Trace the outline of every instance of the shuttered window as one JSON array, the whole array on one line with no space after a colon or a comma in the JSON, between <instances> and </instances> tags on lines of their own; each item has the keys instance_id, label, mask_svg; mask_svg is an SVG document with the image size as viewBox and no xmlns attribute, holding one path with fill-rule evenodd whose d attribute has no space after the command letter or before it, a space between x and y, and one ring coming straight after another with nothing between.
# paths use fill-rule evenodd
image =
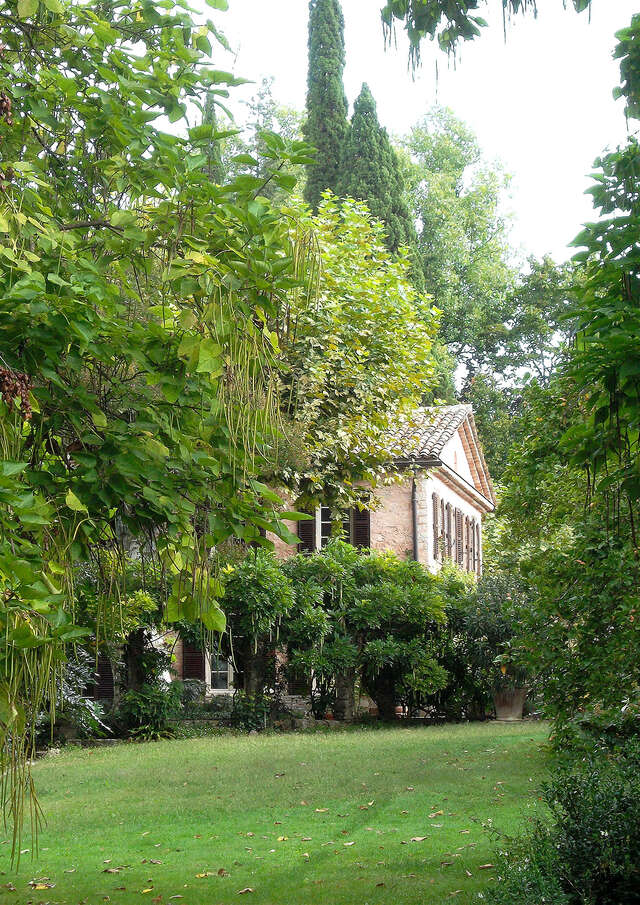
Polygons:
<instances>
[{"instance_id":1,"label":"shuttered window","mask_svg":"<svg viewBox=\"0 0 640 905\"><path fill-rule=\"evenodd\" d=\"M350 522L351 524L351 536L350 541L353 546L360 548L369 548L371 544L370 529L370 511L366 510L352 509Z\"/></svg>"},{"instance_id":2,"label":"shuttered window","mask_svg":"<svg viewBox=\"0 0 640 905\"><path fill-rule=\"evenodd\" d=\"M436 561L439 557L440 551L440 526L439 522L440 518L440 500L437 493L432 493L433 515L433 556Z\"/></svg>"},{"instance_id":3,"label":"shuttered window","mask_svg":"<svg viewBox=\"0 0 640 905\"><path fill-rule=\"evenodd\" d=\"M114 700L114 678L112 666L110 659L104 655L99 655L97 663L96 679L93 691L93 697L98 700Z\"/></svg>"},{"instance_id":4,"label":"shuttered window","mask_svg":"<svg viewBox=\"0 0 640 905\"><path fill-rule=\"evenodd\" d=\"M316 520L315 513L312 519L304 520L297 522L299 542L297 547L298 553L311 553L315 552L316 542Z\"/></svg>"},{"instance_id":5,"label":"shuttered window","mask_svg":"<svg viewBox=\"0 0 640 905\"><path fill-rule=\"evenodd\" d=\"M446 555L448 558L452 558L454 540L453 535L452 512L451 504L447 503L445 514L446 519L445 540L445 545Z\"/></svg>"},{"instance_id":6,"label":"shuttered window","mask_svg":"<svg viewBox=\"0 0 640 905\"><path fill-rule=\"evenodd\" d=\"M182 679L196 679L201 681L205 681L205 653L195 645L183 639L183 658Z\"/></svg>"},{"instance_id":7,"label":"shuttered window","mask_svg":"<svg viewBox=\"0 0 640 905\"><path fill-rule=\"evenodd\" d=\"M464 542L463 531L464 527L463 518L463 514L460 510L456 508L455 513L455 524L456 538L455 542L456 546L456 555L455 560L458 565L462 566L464 562Z\"/></svg>"},{"instance_id":8,"label":"shuttered window","mask_svg":"<svg viewBox=\"0 0 640 905\"><path fill-rule=\"evenodd\" d=\"M465 517L464 524L464 567L466 571L471 571L471 558L470 551L471 547L470 530L470 521L469 517Z\"/></svg>"}]
</instances>

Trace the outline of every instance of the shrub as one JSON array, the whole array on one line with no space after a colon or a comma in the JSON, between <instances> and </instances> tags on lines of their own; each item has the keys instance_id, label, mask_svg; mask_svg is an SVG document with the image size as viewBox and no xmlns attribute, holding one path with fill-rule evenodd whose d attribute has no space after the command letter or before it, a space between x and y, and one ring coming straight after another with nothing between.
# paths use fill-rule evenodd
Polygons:
<instances>
[{"instance_id":1,"label":"shrub","mask_svg":"<svg viewBox=\"0 0 640 905\"><path fill-rule=\"evenodd\" d=\"M484 896L490 905L569 905L573 901L564 891L561 880L561 869L557 850L551 828L536 820L527 832L518 838L509 840L498 854L498 885L490 889Z\"/></svg>"},{"instance_id":2,"label":"shrub","mask_svg":"<svg viewBox=\"0 0 640 905\"><path fill-rule=\"evenodd\" d=\"M48 709L39 714L37 720L37 740L39 745L47 745L52 737L58 741L75 737L82 738L105 735L110 731L103 721L104 713L103 706L86 693L95 681L95 657L78 646L73 655L66 661L56 682L56 719L52 728Z\"/></svg>"},{"instance_id":3,"label":"shrub","mask_svg":"<svg viewBox=\"0 0 640 905\"><path fill-rule=\"evenodd\" d=\"M132 737L145 739L171 736L169 721L180 713L180 689L172 683L155 685L143 685L139 691L130 690L123 697L117 711L117 719L129 732Z\"/></svg>"},{"instance_id":4,"label":"shrub","mask_svg":"<svg viewBox=\"0 0 640 905\"><path fill-rule=\"evenodd\" d=\"M487 898L496 905L538 905L542 902L563 903L570 905L638 905L640 901L640 741L635 739L612 751L600 750L573 765L556 768L552 781L544 787L544 798L550 809L552 821L548 826L537 824L533 831L515 842L502 857L503 868L498 885Z\"/></svg>"}]
</instances>

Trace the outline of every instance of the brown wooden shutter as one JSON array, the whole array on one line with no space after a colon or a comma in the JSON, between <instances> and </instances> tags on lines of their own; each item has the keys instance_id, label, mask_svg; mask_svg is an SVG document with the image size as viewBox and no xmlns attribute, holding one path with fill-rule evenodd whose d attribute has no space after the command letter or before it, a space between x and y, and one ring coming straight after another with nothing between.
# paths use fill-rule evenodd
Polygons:
<instances>
[{"instance_id":1,"label":"brown wooden shutter","mask_svg":"<svg viewBox=\"0 0 640 905\"><path fill-rule=\"evenodd\" d=\"M446 503L446 526L445 543L446 555L448 558L452 558L453 544L452 508L450 503Z\"/></svg>"},{"instance_id":2,"label":"brown wooden shutter","mask_svg":"<svg viewBox=\"0 0 640 905\"><path fill-rule=\"evenodd\" d=\"M440 512L440 500L438 494L434 492L432 495L433 509L433 556L436 561L439 557L440 551L440 526L439 522Z\"/></svg>"},{"instance_id":3,"label":"brown wooden shutter","mask_svg":"<svg viewBox=\"0 0 640 905\"><path fill-rule=\"evenodd\" d=\"M366 509L360 510L356 508L351 512L352 542L353 546L360 548L369 548L371 544L370 529L370 511Z\"/></svg>"},{"instance_id":4,"label":"brown wooden shutter","mask_svg":"<svg viewBox=\"0 0 640 905\"><path fill-rule=\"evenodd\" d=\"M456 563L460 566L462 566L464 561L464 551L463 547L464 543L463 534L463 514L457 507L455 511L456 551Z\"/></svg>"},{"instance_id":5,"label":"brown wooden shutter","mask_svg":"<svg viewBox=\"0 0 640 905\"><path fill-rule=\"evenodd\" d=\"M114 678L112 666L110 659L104 655L99 655L97 665L96 680L93 691L93 697L98 700L114 700Z\"/></svg>"},{"instance_id":6,"label":"brown wooden shutter","mask_svg":"<svg viewBox=\"0 0 640 905\"><path fill-rule=\"evenodd\" d=\"M205 681L205 653L195 645L183 639L183 660L182 679L196 679L201 681Z\"/></svg>"},{"instance_id":7,"label":"brown wooden shutter","mask_svg":"<svg viewBox=\"0 0 640 905\"><path fill-rule=\"evenodd\" d=\"M482 575L482 565L481 542L481 522L479 519L476 525L476 547L477 551L476 556L476 571L478 575Z\"/></svg>"},{"instance_id":8,"label":"brown wooden shutter","mask_svg":"<svg viewBox=\"0 0 640 905\"><path fill-rule=\"evenodd\" d=\"M470 521L468 515L464 521L464 567L466 571L470 571L471 568L470 563Z\"/></svg>"},{"instance_id":9,"label":"brown wooden shutter","mask_svg":"<svg viewBox=\"0 0 640 905\"><path fill-rule=\"evenodd\" d=\"M311 553L315 552L316 546L316 519L314 514L312 518L307 520L302 520L297 523L298 527L298 532L299 542L297 547L298 553Z\"/></svg>"}]
</instances>

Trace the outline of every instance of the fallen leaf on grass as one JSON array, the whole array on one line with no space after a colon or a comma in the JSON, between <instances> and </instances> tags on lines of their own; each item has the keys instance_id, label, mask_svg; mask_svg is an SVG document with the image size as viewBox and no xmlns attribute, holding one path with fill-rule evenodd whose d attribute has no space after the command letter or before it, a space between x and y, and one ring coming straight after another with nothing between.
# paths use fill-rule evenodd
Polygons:
<instances>
[{"instance_id":1,"label":"fallen leaf on grass","mask_svg":"<svg viewBox=\"0 0 640 905\"><path fill-rule=\"evenodd\" d=\"M203 878L207 878L216 875L212 872L208 871L200 873L199 873L194 876L199 879Z\"/></svg>"},{"instance_id":2,"label":"fallen leaf on grass","mask_svg":"<svg viewBox=\"0 0 640 905\"><path fill-rule=\"evenodd\" d=\"M441 861L440 864L442 867L447 866L451 866L453 862L447 861Z\"/></svg>"},{"instance_id":3,"label":"fallen leaf on grass","mask_svg":"<svg viewBox=\"0 0 640 905\"><path fill-rule=\"evenodd\" d=\"M442 810L438 810L431 813L429 814L429 818L433 818L438 816L442 816L445 812Z\"/></svg>"},{"instance_id":4,"label":"fallen leaf on grass","mask_svg":"<svg viewBox=\"0 0 640 905\"><path fill-rule=\"evenodd\" d=\"M302 837L301 841L312 841L312 837L308 837L304 836L306 837Z\"/></svg>"},{"instance_id":5,"label":"fallen leaf on grass","mask_svg":"<svg viewBox=\"0 0 640 905\"><path fill-rule=\"evenodd\" d=\"M301 806L308 806L308 802L301 800L300 803Z\"/></svg>"},{"instance_id":6,"label":"fallen leaf on grass","mask_svg":"<svg viewBox=\"0 0 640 905\"><path fill-rule=\"evenodd\" d=\"M415 790L414 787L410 786L408 786L407 788L406 786L406 791L413 791Z\"/></svg>"},{"instance_id":7,"label":"fallen leaf on grass","mask_svg":"<svg viewBox=\"0 0 640 905\"><path fill-rule=\"evenodd\" d=\"M223 876L227 876L229 875L227 870L223 868L220 868L217 873L219 877L220 876L223 877Z\"/></svg>"},{"instance_id":8,"label":"fallen leaf on grass","mask_svg":"<svg viewBox=\"0 0 640 905\"><path fill-rule=\"evenodd\" d=\"M460 833L463 834L469 834L471 831L467 829L468 830L461 830Z\"/></svg>"},{"instance_id":9,"label":"fallen leaf on grass","mask_svg":"<svg viewBox=\"0 0 640 905\"><path fill-rule=\"evenodd\" d=\"M329 809L327 808L316 808L315 811L317 813L324 813L328 812Z\"/></svg>"},{"instance_id":10,"label":"fallen leaf on grass","mask_svg":"<svg viewBox=\"0 0 640 905\"><path fill-rule=\"evenodd\" d=\"M380 883L376 883L376 887L385 887L386 884L383 882L378 882Z\"/></svg>"},{"instance_id":11,"label":"fallen leaf on grass","mask_svg":"<svg viewBox=\"0 0 640 905\"><path fill-rule=\"evenodd\" d=\"M237 894L246 894L255 892L254 888L248 887L246 887L242 889L237 891Z\"/></svg>"},{"instance_id":12,"label":"fallen leaf on grass","mask_svg":"<svg viewBox=\"0 0 640 905\"><path fill-rule=\"evenodd\" d=\"M467 877L471 878L473 876L471 872L469 870L465 869L465 873Z\"/></svg>"},{"instance_id":13,"label":"fallen leaf on grass","mask_svg":"<svg viewBox=\"0 0 640 905\"><path fill-rule=\"evenodd\" d=\"M75 868L69 868L71 869L66 869L65 868L64 873L72 873L76 871L76 869Z\"/></svg>"},{"instance_id":14,"label":"fallen leaf on grass","mask_svg":"<svg viewBox=\"0 0 640 905\"><path fill-rule=\"evenodd\" d=\"M115 868L105 868L102 872L106 873L107 874L117 874L121 871L125 869L125 867L117 867Z\"/></svg>"},{"instance_id":15,"label":"fallen leaf on grass","mask_svg":"<svg viewBox=\"0 0 640 905\"><path fill-rule=\"evenodd\" d=\"M429 837L425 836L415 836L411 838L411 842L420 842L424 841Z\"/></svg>"},{"instance_id":16,"label":"fallen leaf on grass","mask_svg":"<svg viewBox=\"0 0 640 905\"><path fill-rule=\"evenodd\" d=\"M460 889L458 890L453 891L450 893L450 897L456 896L457 895L463 892L464 891Z\"/></svg>"},{"instance_id":17,"label":"fallen leaf on grass","mask_svg":"<svg viewBox=\"0 0 640 905\"><path fill-rule=\"evenodd\" d=\"M480 865L478 869L482 870L485 869L490 869L494 867L494 865L490 863L488 863L486 864Z\"/></svg>"},{"instance_id":18,"label":"fallen leaf on grass","mask_svg":"<svg viewBox=\"0 0 640 905\"><path fill-rule=\"evenodd\" d=\"M278 842L288 841L289 836L279 836L277 839Z\"/></svg>"},{"instance_id":19,"label":"fallen leaf on grass","mask_svg":"<svg viewBox=\"0 0 640 905\"><path fill-rule=\"evenodd\" d=\"M151 892L153 891L153 887L149 887L142 890L141 891L142 894L146 894Z\"/></svg>"},{"instance_id":20,"label":"fallen leaf on grass","mask_svg":"<svg viewBox=\"0 0 640 905\"><path fill-rule=\"evenodd\" d=\"M355 843L355 841L351 841L347 842L344 842L343 845L348 847L349 846L353 846Z\"/></svg>"}]
</instances>

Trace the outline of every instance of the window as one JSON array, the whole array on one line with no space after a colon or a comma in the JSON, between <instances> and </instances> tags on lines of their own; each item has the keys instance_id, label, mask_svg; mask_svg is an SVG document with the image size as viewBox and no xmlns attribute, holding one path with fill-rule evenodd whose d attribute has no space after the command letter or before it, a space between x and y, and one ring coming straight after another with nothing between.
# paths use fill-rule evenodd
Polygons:
<instances>
[{"instance_id":1,"label":"window","mask_svg":"<svg viewBox=\"0 0 640 905\"><path fill-rule=\"evenodd\" d=\"M315 552L320 548L324 548L331 537L332 526L331 511L329 507L324 506L318 508L311 519L298 522L298 535L299 539L298 552ZM353 508L346 514L342 524L343 529L342 538L358 548L368 548L370 544L370 510Z\"/></svg>"},{"instance_id":2,"label":"window","mask_svg":"<svg viewBox=\"0 0 640 905\"><path fill-rule=\"evenodd\" d=\"M210 686L213 691L227 691L231 690L232 676L232 669L228 660L224 658L212 654L210 661Z\"/></svg>"}]
</instances>

